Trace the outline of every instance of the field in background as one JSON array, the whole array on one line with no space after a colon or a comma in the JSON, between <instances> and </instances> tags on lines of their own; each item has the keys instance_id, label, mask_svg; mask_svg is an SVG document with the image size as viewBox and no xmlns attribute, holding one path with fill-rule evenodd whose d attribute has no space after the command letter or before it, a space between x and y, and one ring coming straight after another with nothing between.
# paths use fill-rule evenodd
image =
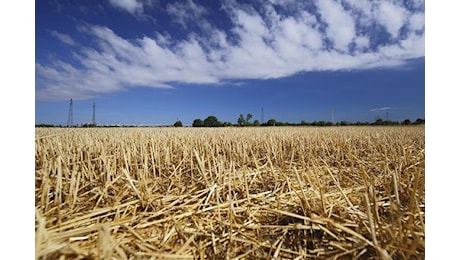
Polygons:
<instances>
[{"instance_id":1,"label":"field in background","mask_svg":"<svg viewBox=\"0 0 460 260\"><path fill-rule=\"evenodd\" d=\"M423 126L405 127L345 127L185 128L104 128L80 129L36 128L35 147L35 214L36 257L46 259L166 259L209 259L218 258L245 259L322 259L336 257L415 259L423 259L425 255L425 130Z\"/></svg>"}]
</instances>

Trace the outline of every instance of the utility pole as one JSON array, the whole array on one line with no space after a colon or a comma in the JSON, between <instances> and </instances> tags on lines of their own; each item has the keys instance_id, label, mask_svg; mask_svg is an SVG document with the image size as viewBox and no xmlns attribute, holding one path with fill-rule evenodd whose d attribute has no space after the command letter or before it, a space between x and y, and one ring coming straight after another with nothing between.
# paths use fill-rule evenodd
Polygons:
<instances>
[{"instance_id":1,"label":"utility pole","mask_svg":"<svg viewBox=\"0 0 460 260\"><path fill-rule=\"evenodd\" d=\"M332 106L331 108L331 121L333 125L334 123L334 111Z\"/></svg>"},{"instance_id":2,"label":"utility pole","mask_svg":"<svg viewBox=\"0 0 460 260\"><path fill-rule=\"evenodd\" d=\"M67 127L72 127L73 125L73 102L71 98L70 101L70 105L69 109L68 120Z\"/></svg>"},{"instance_id":3,"label":"utility pole","mask_svg":"<svg viewBox=\"0 0 460 260\"><path fill-rule=\"evenodd\" d=\"M265 123L264 122L264 110L262 106L261 111L261 124Z\"/></svg>"},{"instance_id":4,"label":"utility pole","mask_svg":"<svg viewBox=\"0 0 460 260\"><path fill-rule=\"evenodd\" d=\"M96 126L96 111L95 113L96 106L94 101L93 106L93 113L92 122L93 126Z\"/></svg>"}]
</instances>

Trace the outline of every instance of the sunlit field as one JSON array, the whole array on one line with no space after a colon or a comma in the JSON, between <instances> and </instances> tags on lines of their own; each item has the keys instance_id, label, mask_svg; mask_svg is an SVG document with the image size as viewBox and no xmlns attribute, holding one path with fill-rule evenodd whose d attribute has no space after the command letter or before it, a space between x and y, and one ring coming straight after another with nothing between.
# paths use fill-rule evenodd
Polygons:
<instances>
[{"instance_id":1,"label":"sunlit field","mask_svg":"<svg viewBox=\"0 0 460 260\"><path fill-rule=\"evenodd\" d=\"M374 259L423 259L425 255L425 131L423 126L368 127L284 127L172 128L95 128L89 129L35 128L35 256L42 259L228 259L308 259L351 258Z\"/></svg>"}]
</instances>

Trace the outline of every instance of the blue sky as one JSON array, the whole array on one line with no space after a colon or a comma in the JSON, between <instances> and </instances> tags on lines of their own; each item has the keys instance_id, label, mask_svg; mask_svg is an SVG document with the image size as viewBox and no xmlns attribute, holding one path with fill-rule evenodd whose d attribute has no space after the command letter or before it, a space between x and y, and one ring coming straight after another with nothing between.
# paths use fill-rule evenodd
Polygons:
<instances>
[{"instance_id":1,"label":"blue sky","mask_svg":"<svg viewBox=\"0 0 460 260\"><path fill-rule=\"evenodd\" d=\"M73 115L75 123L90 123L92 119L92 105L96 102L96 120L97 124L170 125L178 119L190 126L194 119L214 115L221 121L236 123L239 114L251 114L260 121L263 107L265 121L271 118L285 122L331 121L331 110L334 114L334 121L373 121L378 117L401 121L407 118L412 120L425 117L425 2L418 0L398 1L332 0L310 1L282 0L260 1L200 1L196 0L174 1L147 0L65 1L52 1L44 0L35 2L35 123L67 124L70 97L73 99Z\"/></svg>"}]
</instances>

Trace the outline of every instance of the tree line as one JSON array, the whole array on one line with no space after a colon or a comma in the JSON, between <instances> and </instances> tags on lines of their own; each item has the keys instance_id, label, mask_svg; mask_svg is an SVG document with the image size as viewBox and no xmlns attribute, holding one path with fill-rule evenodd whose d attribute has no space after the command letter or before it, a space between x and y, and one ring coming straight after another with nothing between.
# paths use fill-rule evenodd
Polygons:
<instances>
[{"instance_id":1,"label":"tree line","mask_svg":"<svg viewBox=\"0 0 460 260\"><path fill-rule=\"evenodd\" d=\"M414 121L407 119L400 122L396 121L385 120L378 118L373 122L358 121L356 122L342 121L338 122L322 121L307 122L303 120L299 123L282 122L272 118L265 122L261 122L258 120L250 121L253 117L251 113L244 116L241 113L237 119L236 125L231 122L220 122L217 117L212 115L204 119L194 119L191 127L220 127L237 126L241 127L256 126L358 126L375 125L379 126L390 125L425 125L425 119L419 118ZM89 124L84 124L71 127L134 127L136 126L116 125L102 125L104 126ZM62 125L42 124L36 124L35 127L68 127ZM178 127L183 127L183 123L179 120L171 126Z\"/></svg>"},{"instance_id":2,"label":"tree line","mask_svg":"<svg viewBox=\"0 0 460 260\"><path fill-rule=\"evenodd\" d=\"M307 122L303 120L299 123L282 122L272 118L262 123L258 120L250 121L253 117L251 113L244 116L240 114L237 120L237 125L230 122L220 122L216 116L211 115L204 119L195 119L192 124L192 127L215 127L238 126L242 127L249 126L349 126L382 125L420 125L425 124L425 119L419 118L412 122L410 119L406 119L400 122L396 121L385 120L378 118L373 122L365 122L359 121L355 122L343 121L337 122L323 121L319 121ZM181 121L174 122L174 126L179 127L183 125Z\"/></svg>"}]
</instances>

